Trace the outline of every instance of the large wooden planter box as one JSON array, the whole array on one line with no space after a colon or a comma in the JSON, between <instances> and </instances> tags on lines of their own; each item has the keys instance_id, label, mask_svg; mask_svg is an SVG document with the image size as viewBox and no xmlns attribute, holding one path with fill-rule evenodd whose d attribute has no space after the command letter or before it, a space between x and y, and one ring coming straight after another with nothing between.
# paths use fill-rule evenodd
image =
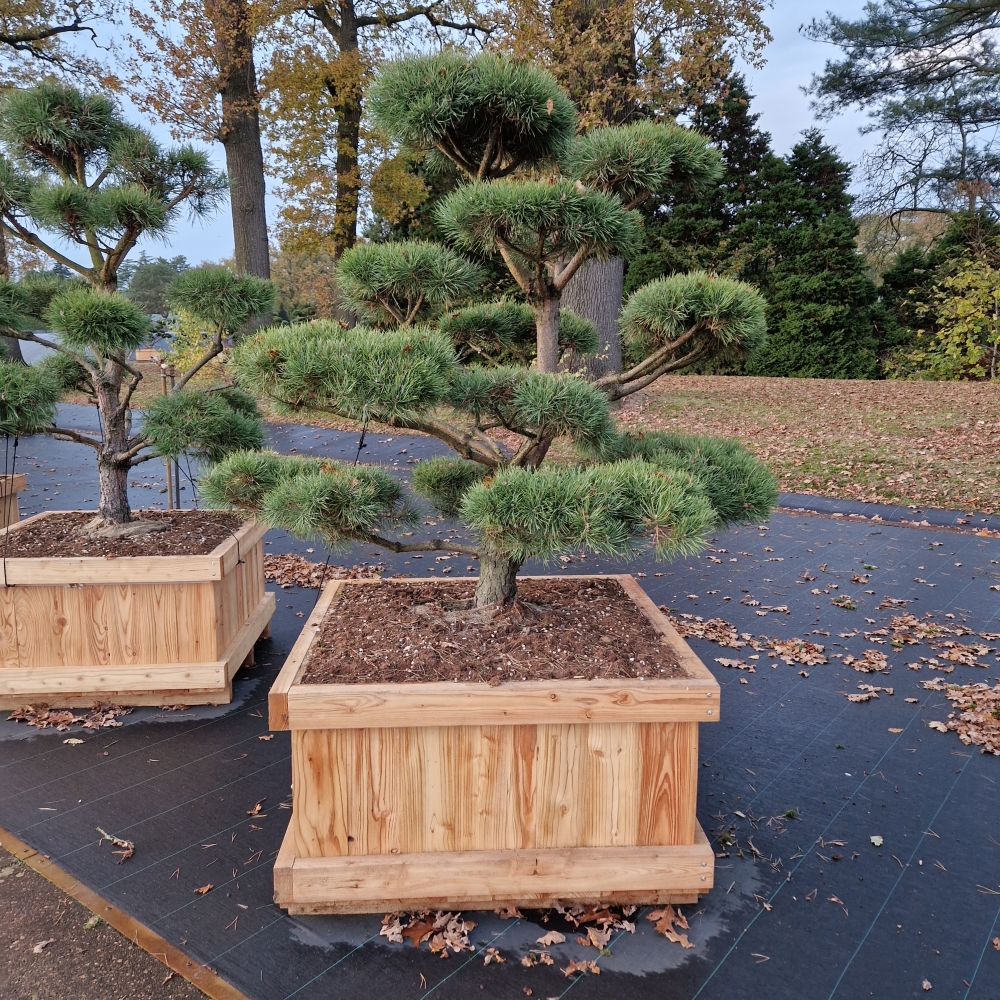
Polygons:
<instances>
[{"instance_id":1,"label":"large wooden planter box","mask_svg":"<svg viewBox=\"0 0 1000 1000\"><path fill-rule=\"evenodd\" d=\"M18 494L26 489L26 476L22 474L0 476L0 528L4 528L11 524L17 523L20 519Z\"/></svg>"},{"instance_id":2,"label":"large wooden planter box","mask_svg":"<svg viewBox=\"0 0 1000 1000\"><path fill-rule=\"evenodd\" d=\"M378 586L378 582L338 581L329 583L270 692L270 728L292 730L293 813L275 867L275 901L291 913L336 913L436 907L491 908L500 902L537 907L564 900L646 903L693 902L713 886L714 854L695 816L699 723L719 721L720 688L716 680L630 576L619 576L622 585L676 653L689 677L659 680L546 680L500 684L449 682L371 685L302 684L300 680L321 622L345 586Z\"/></svg>"},{"instance_id":3,"label":"large wooden planter box","mask_svg":"<svg viewBox=\"0 0 1000 1000\"><path fill-rule=\"evenodd\" d=\"M264 591L262 540L266 527L248 521L207 555L132 557L6 558L0 576L0 709L41 702L56 707L87 707L100 699L126 705L221 704L231 701L233 676L243 663L252 662L254 642L268 631L276 597ZM44 512L6 529L14 532L55 512Z\"/></svg>"}]
</instances>

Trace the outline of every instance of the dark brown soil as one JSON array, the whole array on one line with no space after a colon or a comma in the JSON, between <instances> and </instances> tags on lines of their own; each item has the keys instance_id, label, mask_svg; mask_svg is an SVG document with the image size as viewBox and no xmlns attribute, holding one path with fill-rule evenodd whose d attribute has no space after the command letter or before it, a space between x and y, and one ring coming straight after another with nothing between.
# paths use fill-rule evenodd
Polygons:
<instances>
[{"instance_id":1,"label":"dark brown soil","mask_svg":"<svg viewBox=\"0 0 1000 1000\"><path fill-rule=\"evenodd\" d=\"M486 623L444 620L443 615L471 609L475 581L382 582L378 584L345 587L322 626L302 679L303 683L377 683L381 682L480 681L495 685L506 681L542 679L657 678L685 676L682 668L651 623L615 580L525 580L519 583L517 606Z\"/></svg>"},{"instance_id":2,"label":"dark brown soil","mask_svg":"<svg viewBox=\"0 0 1000 1000\"><path fill-rule=\"evenodd\" d=\"M5 1000L139 1000L195 1000L204 996L201 992L105 923L95 920L91 912L26 865L0 849L0 996ZM34 948L47 941L36 953Z\"/></svg>"},{"instance_id":3,"label":"dark brown soil","mask_svg":"<svg viewBox=\"0 0 1000 1000\"><path fill-rule=\"evenodd\" d=\"M0 538L0 553L8 558L25 557L121 557L207 554L236 531L242 522L238 516L217 511L190 510L180 511L148 511L133 512L133 519L170 523L169 530L121 538L96 538L86 533L85 528L97 515L89 512L54 513L10 532L6 542Z\"/></svg>"}]
</instances>

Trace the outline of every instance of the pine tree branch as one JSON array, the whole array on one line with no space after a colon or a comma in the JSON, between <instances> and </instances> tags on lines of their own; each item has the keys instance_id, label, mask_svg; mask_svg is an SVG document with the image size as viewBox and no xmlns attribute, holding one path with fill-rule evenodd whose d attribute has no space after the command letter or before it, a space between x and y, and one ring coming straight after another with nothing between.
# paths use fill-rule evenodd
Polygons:
<instances>
[{"instance_id":1,"label":"pine tree branch","mask_svg":"<svg viewBox=\"0 0 1000 1000\"><path fill-rule=\"evenodd\" d=\"M425 542L403 543L384 538L374 533L357 533L350 536L356 541L378 545L395 553L400 553L426 551L449 551L462 553L478 558L479 550L471 546L440 539L432 539Z\"/></svg>"},{"instance_id":2,"label":"pine tree branch","mask_svg":"<svg viewBox=\"0 0 1000 1000\"><path fill-rule=\"evenodd\" d=\"M498 444L486 435L472 431L463 431L438 418L414 414L410 417L385 419L390 426L422 431L441 440L464 458L494 468L506 463L506 458Z\"/></svg>"},{"instance_id":3,"label":"pine tree branch","mask_svg":"<svg viewBox=\"0 0 1000 1000\"><path fill-rule=\"evenodd\" d=\"M0 226L12 235L49 256L54 260L79 274L83 277L89 279L91 270L82 267L77 262L61 253L40 239L37 235L20 225L16 220L5 214L0 222Z\"/></svg>"},{"instance_id":4,"label":"pine tree branch","mask_svg":"<svg viewBox=\"0 0 1000 1000\"><path fill-rule=\"evenodd\" d=\"M680 347L691 339L705 327L704 321L698 321L680 337L659 349L627 372L619 373L610 373L594 382L595 387L603 389L607 386L620 385L642 377L652 370L659 370L659 366Z\"/></svg>"},{"instance_id":5,"label":"pine tree branch","mask_svg":"<svg viewBox=\"0 0 1000 1000\"><path fill-rule=\"evenodd\" d=\"M129 464L129 468L133 468L138 465L150 460L157 458L163 458L163 457L154 452L148 452L147 454L136 457L130 460Z\"/></svg>"},{"instance_id":6,"label":"pine tree branch","mask_svg":"<svg viewBox=\"0 0 1000 1000\"><path fill-rule=\"evenodd\" d=\"M101 440L81 433L71 429L54 426L45 432L56 439L67 440L91 446L96 450L100 450L102 446Z\"/></svg>"},{"instance_id":7,"label":"pine tree branch","mask_svg":"<svg viewBox=\"0 0 1000 1000\"><path fill-rule=\"evenodd\" d=\"M588 246L581 246L568 263L553 278L553 285L557 291L561 293L571 279L576 273L582 264L592 252L592 248Z\"/></svg>"},{"instance_id":8,"label":"pine tree branch","mask_svg":"<svg viewBox=\"0 0 1000 1000\"><path fill-rule=\"evenodd\" d=\"M706 344L677 360L664 364L645 376L628 382L624 380L620 383L606 387L602 386L610 401L618 400L641 390L666 374L687 367L700 361L710 353L710 346Z\"/></svg>"},{"instance_id":9,"label":"pine tree branch","mask_svg":"<svg viewBox=\"0 0 1000 1000\"><path fill-rule=\"evenodd\" d=\"M189 382L191 378L214 358L222 353L223 349L221 341L221 334L217 331L213 343L197 362L194 367L187 372L176 385L173 391L178 392Z\"/></svg>"},{"instance_id":10,"label":"pine tree branch","mask_svg":"<svg viewBox=\"0 0 1000 1000\"><path fill-rule=\"evenodd\" d=\"M13 335L16 339L34 342L52 350L57 351L71 358L86 370L88 374L95 383L99 376L98 370L91 366L83 356L79 355L58 343L48 341L31 332L13 331Z\"/></svg>"},{"instance_id":11,"label":"pine tree branch","mask_svg":"<svg viewBox=\"0 0 1000 1000\"><path fill-rule=\"evenodd\" d=\"M132 374L129 384L126 388L124 396L115 411L115 420L121 417L129 407L131 398L143 377L141 372L135 371Z\"/></svg>"}]
</instances>

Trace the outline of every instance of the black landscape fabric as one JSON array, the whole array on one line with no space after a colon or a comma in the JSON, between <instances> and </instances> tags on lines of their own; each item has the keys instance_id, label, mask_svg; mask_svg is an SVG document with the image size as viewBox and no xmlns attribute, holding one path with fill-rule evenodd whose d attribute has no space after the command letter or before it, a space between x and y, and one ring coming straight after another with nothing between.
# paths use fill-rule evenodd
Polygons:
<instances>
[{"instance_id":1,"label":"black landscape fabric","mask_svg":"<svg viewBox=\"0 0 1000 1000\"><path fill-rule=\"evenodd\" d=\"M898 510L892 516L933 526L891 524L884 509L795 497L786 506L825 505L826 515L777 513L768 524L720 532L706 553L664 565L642 558L627 565L577 556L555 572L633 572L655 602L679 613L724 619L752 635L817 641L829 653L883 652L892 668L888 674L860 674L836 659L809 667L689 639L723 687L721 722L702 726L698 818L719 852L713 891L696 906L685 907L693 950L667 942L638 911L635 931L612 938L606 955L578 944L566 924L471 913L475 951L441 958L379 936L381 916L290 918L272 904L272 865L290 814L289 733L268 733L266 693L317 597L316 590L281 589L271 639L257 645L257 666L238 675L232 705L175 710L136 709L117 730L40 733L20 723L0 721L0 824L253 998L512 997L702 998L897 999L926 996L995 1000L1000 992L1000 799L1000 761L925 725L947 717L950 703L918 682L941 674L906 667L934 653L924 645L895 648L864 638L902 612L987 633L1000 630L1000 538L977 536L972 529L997 525L967 514ZM97 496L90 449L40 438L21 441L17 469L30 477L23 511L83 507ZM354 460L357 436L303 427L271 428L273 446ZM370 434L361 460L399 467L442 450L427 439ZM133 471L135 506L164 505L160 462ZM422 575L430 565L358 547L338 562L385 562L388 571ZM567 931L567 942L550 948L555 965L524 968L520 960L552 926ZM949 681L996 683L1000 662L991 652L986 669L956 665ZM95 828L135 841L135 855L123 864ZM272 531L266 551L304 553L313 546ZM847 700L861 683L894 688L865 704ZM563 975L570 959L596 960L601 974ZM722 667L715 658L743 659L755 672ZM67 407L64 417L87 425L89 410ZM496 948L506 962L484 966L486 948ZM908 605L880 608L887 596ZM832 603L847 594L853 610Z\"/></svg>"}]
</instances>

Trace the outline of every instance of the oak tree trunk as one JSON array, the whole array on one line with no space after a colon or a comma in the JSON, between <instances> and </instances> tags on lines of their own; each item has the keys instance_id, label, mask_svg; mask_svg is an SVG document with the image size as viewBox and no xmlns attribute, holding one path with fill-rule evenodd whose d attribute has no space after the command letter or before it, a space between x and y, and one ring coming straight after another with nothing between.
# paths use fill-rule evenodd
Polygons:
<instances>
[{"instance_id":1,"label":"oak tree trunk","mask_svg":"<svg viewBox=\"0 0 1000 1000\"><path fill-rule=\"evenodd\" d=\"M224 146L229 177L234 239L234 257L237 272L263 278L270 278L270 262L265 207L265 182L258 106L259 102L253 50L253 39L249 8L245 0L212 0L206 5L215 33L215 50L219 73L222 114L221 142Z\"/></svg>"},{"instance_id":2,"label":"oak tree trunk","mask_svg":"<svg viewBox=\"0 0 1000 1000\"><path fill-rule=\"evenodd\" d=\"M480 552L479 559L480 567L475 596L475 604L478 609L497 604L506 605L514 599L517 593L517 575L522 563L507 556L484 547Z\"/></svg>"},{"instance_id":3,"label":"oak tree trunk","mask_svg":"<svg viewBox=\"0 0 1000 1000\"><path fill-rule=\"evenodd\" d=\"M557 372L559 357L559 324L560 298L556 296L534 306L537 336L537 369L542 372Z\"/></svg>"},{"instance_id":4,"label":"oak tree trunk","mask_svg":"<svg viewBox=\"0 0 1000 1000\"><path fill-rule=\"evenodd\" d=\"M592 258L584 262L563 291L562 305L576 314L593 322L597 328L599 337L599 348L596 356L586 357L573 356L570 363L571 370L584 372L588 380L594 380L611 372L620 373L622 369L622 350L619 327L619 317L623 298L624 262L620 257L604 261Z\"/></svg>"}]
</instances>

